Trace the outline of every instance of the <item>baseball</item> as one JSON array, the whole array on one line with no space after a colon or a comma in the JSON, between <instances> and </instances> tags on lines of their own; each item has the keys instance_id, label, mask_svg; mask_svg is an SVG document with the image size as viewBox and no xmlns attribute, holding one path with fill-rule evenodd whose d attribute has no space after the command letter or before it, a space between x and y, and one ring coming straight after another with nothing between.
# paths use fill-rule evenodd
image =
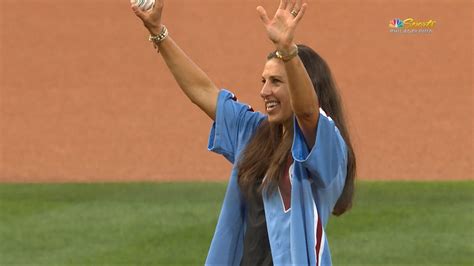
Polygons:
<instances>
[{"instance_id":1,"label":"baseball","mask_svg":"<svg viewBox=\"0 0 474 266\"><path fill-rule=\"evenodd\" d=\"M152 8L154 4L155 0L130 0L131 4L136 6L140 8L141 10L146 11Z\"/></svg>"}]
</instances>

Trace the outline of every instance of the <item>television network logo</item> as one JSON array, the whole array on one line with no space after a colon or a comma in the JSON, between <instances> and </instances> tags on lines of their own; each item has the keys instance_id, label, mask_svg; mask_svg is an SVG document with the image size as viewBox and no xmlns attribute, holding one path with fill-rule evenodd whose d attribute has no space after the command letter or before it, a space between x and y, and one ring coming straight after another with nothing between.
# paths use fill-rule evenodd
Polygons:
<instances>
[{"instance_id":1,"label":"television network logo","mask_svg":"<svg viewBox=\"0 0 474 266\"><path fill-rule=\"evenodd\" d=\"M389 26L391 28L403 28L404 24L403 21L398 18L391 20Z\"/></svg>"},{"instance_id":2,"label":"television network logo","mask_svg":"<svg viewBox=\"0 0 474 266\"><path fill-rule=\"evenodd\" d=\"M420 21L416 20L413 18L409 18L402 20L400 18L396 18L389 21L389 32L394 33L420 33L424 34L429 33L427 34L432 33L435 26L436 25L436 21L432 20L432 19L424 21Z\"/></svg>"}]
</instances>

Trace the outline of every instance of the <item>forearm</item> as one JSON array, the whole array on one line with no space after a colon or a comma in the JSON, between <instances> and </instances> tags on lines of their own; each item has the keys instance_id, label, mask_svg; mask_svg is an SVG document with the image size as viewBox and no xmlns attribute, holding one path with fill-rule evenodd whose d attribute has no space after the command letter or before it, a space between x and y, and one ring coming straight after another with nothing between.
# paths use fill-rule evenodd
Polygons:
<instances>
[{"instance_id":1,"label":"forearm","mask_svg":"<svg viewBox=\"0 0 474 266\"><path fill-rule=\"evenodd\" d=\"M199 68L185 53L174 41L169 35L167 38L158 44L158 48L166 64L180 87L190 100L208 114L211 119L215 119L215 111L217 96L219 90L209 78L206 73Z\"/></svg>"},{"instance_id":2,"label":"forearm","mask_svg":"<svg viewBox=\"0 0 474 266\"><path fill-rule=\"evenodd\" d=\"M174 77L183 91L193 103L199 106L210 118L214 120L217 102L217 96L219 92L217 88L203 71L191 60L167 34L166 28L161 22L162 13L164 5L163 0L155 0L155 3L150 10L144 11L137 5L137 1L132 1L132 9L135 15L139 17L152 36L153 41L160 51L163 58Z\"/></svg>"},{"instance_id":3,"label":"forearm","mask_svg":"<svg viewBox=\"0 0 474 266\"><path fill-rule=\"evenodd\" d=\"M310 78L300 58L297 56L284 63L288 79L290 97L290 101L293 111L298 118L304 119L319 113L319 104L318 97L316 93Z\"/></svg>"},{"instance_id":4,"label":"forearm","mask_svg":"<svg viewBox=\"0 0 474 266\"><path fill-rule=\"evenodd\" d=\"M289 86L290 102L298 124L305 138L306 143L310 150L315 144L316 132L319 116L319 101L311 80L301 60L297 55L284 63L288 79Z\"/></svg>"}]
</instances>

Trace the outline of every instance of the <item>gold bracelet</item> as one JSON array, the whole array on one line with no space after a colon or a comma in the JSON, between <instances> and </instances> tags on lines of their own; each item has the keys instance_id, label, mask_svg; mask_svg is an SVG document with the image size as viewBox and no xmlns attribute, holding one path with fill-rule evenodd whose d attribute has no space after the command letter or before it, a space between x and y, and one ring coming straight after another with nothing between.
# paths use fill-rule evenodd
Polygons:
<instances>
[{"instance_id":1,"label":"gold bracelet","mask_svg":"<svg viewBox=\"0 0 474 266\"><path fill-rule=\"evenodd\" d=\"M157 35L151 35L150 33L149 40L151 42L153 42L154 46L154 47L157 51L158 54L159 52L158 44L165 40L168 36L168 31L165 25L162 25L162 28L159 34Z\"/></svg>"},{"instance_id":2,"label":"gold bracelet","mask_svg":"<svg viewBox=\"0 0 474 266\"><path fill-rule=\"evenodd\" d=\"M277 50L275 52L276 57L285 62L289 61L290 60L296 56L298 55L298 47L296 44L294 47L295 49L288 54L282 53L281 51Z\"/></svg>"}]
</instances>

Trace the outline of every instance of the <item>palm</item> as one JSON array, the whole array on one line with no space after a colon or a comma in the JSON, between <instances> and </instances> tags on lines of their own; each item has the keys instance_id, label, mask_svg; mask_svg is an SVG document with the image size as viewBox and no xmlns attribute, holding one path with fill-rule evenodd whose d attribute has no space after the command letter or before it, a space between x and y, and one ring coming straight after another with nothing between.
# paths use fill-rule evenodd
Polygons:
<instances>
[{"instance_id":1,"label":"palm","mask_svg":"<svg viewBox=\"0 0 474 266\"><path fill-rule=\"evenodd\" d=\"M285 42L285 40L292 40L294 33L294 29L295 24L293 15L292 15L284 10L279 9L276 13L274 17L270 22L270 23L266 25L266 29L269 37L272 42L276 43Z\"/></svg>"},{"instance_id":2,"label":"palm","mask_svg":"<svg viewBox=\"0 0 474 266\"><path fill-rule=\"evenodd\" d=\"M268 17L264 8L260 6L257 9L263 22L270 40L276 44L289 44L293 41L295 28L302 17L304 13L306 8L306 4L301 4L301 0L291 1L293 2L289 3L290 0L281 0L280 5L274 16L271 20ZM297 15L291 14L296 11Z\"/></svg>"}]
</instances>

